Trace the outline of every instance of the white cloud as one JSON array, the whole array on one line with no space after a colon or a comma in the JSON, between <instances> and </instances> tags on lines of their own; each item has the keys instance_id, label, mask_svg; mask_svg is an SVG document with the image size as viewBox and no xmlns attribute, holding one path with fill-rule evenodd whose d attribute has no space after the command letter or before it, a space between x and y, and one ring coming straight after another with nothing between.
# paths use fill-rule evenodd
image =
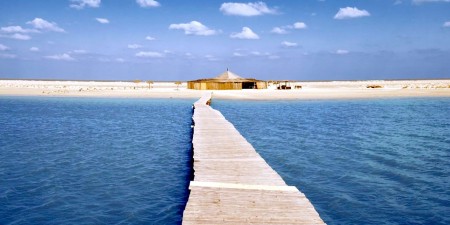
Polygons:
<instances>
[{"instance_id":1,"label":"white cloud","mask_svg":"<svg viewBox=\"0 0 450 225\"><path fill-rule=\"evenodd\" d=\"M128 48L133 49L137 49L143 47L141 45L135 44L130 44L129 43Z\"/></svg>"},{"instance_id":2,"label":"white cloud","mask_svg":"<svg viewBox=\"0 0 450 225\"><path fill-rule=\"evenodd\" d=\"M88 51L81 49L77 49L79 50L74 50L68 53L81 54L86 54L87 52Z\"/></svg>"},{"instance_id":3,"label":"white cloud","mask_svg":"<svg viewBox=\"0 0 450 225\"><path fill-rule=\"evenodd\" d=\"M345 8L340 8L336 15L335 14L334 19L345 19L356 18L361 17L370 16L370 14L368 11L364 10L359 10L358 8L354 7L347 7Z\"/></svg>"},{"instance_id":4,"label":"white cloud","mask_svg":"<svg viewBox=\"0 0 450 225\"><path fill-rule=\"evenodd\" d=\"M95 18L99 23L104 24L109 24L110 23L108 19L104 18Z\"/></svg>"},{"instance_id":5,"label":"white cloud","mask_svg":"<svg viewBox=\"0 0 450 225\"><path fill-rule=\"evenodd\" d=\"M155 40L157 39L151 36L146 36L145 38L146 40L151 41Z\"/></svg>"},{"instance_id":6,"label":"white cloud","mask_svg":"<svg viewBox=\"0 0 450 225\"><path fill-rule=\"evenodd\" d=\"M267 52L263 53L262 53L258 51L253 51L249 54L256 56L270 56L271 54Z\"/></svg>"},{"instance_id":7,"label":"white cloud","mask_svg":"<svg viewBox=\"0 0 450 225\"><path fill-rule=\"evenodd\" d=\"M444 27L450 27L450 21L448 21L444 23L443 26Z\"/></svg>"},{"instance_id":8,"label":"white cloud","mask_svg":"<svg viewBox=\"0 0 450 225\"><path fill-rule=\"evenodd\" d=\"M293 28L296 29L306 29L307 27L307 25L303 22L296 22L295 24L294 22Z\"/></svg>"},{"instance_id":9,"label":"white cloud","mask_svg":"<svg viewBox=\"0 0 450 225\"><path fill-rule=\"evenodd\" d=\"M65 32L64 29L61 28L57 26L57 24L53 22L49 22L41 18L35 18L34 20L26 22L28 23L26 24L30 24L35 28L39 30L49 31L60 32Z\"/></svg>"},{"instance_id":10,"label":"white cloud","mask_svg":"<svg viewBox=\"0 0 450 225\"><path fill-rule=\"evenodd\" d=\"M232 38L243 39L259 39L259 36L255 33L248 27L243 27L241 32L237 33L233 33L229 36Z\"/></svg>"},{"instance_id":11,"label":"white cloud","mask_svg":"<svg viewBox=\"0 0 450 225\"><path fill-rule=\"evenodd\" d=\"M117 63L118 62L122 62L121 63L126 61L122 58L116 58Z\"/></svg>"},{"instance_id":12,"label":"white cloud","mask_svg":"<svg viewBox=\"0 0 450 225\"><path fill-rule=\"evenodd\" d=\"M272 53L267 52L261 53L263 52L256 51L252 51L251 53L250 51L250 55L252 55L258 57L263 57L269 59L276 59L280 58L279 56L271 54Z\"/></svg>"},{"instance_id":13,"label":"white cloud","mask_svg":"<svg viewBox=\"0 0 450 225\"><path fill-rule=\"evenodd\" d=\"M17 56L13 54L2 54L4 53L0 54L0 58L4 58L11 59L18 57Z\"/></svg>"},{"instance_id":14,"label":"white cloud","mask_svg":"<svg viewBox=\"0 0 450 225\"><path fill-rule=\"evenodd\" d=\"M203 56L209 61L219 61L220 59L212 55L208 55L210 54Z\"/></svg>"},{"instance_id":15,"label":"white cloud","mask_svg":"<svg viewBox=\"0 0 450 225\"><path fill-rule=\"evenodd\" d=\"M30 40L31 38L31 36L17 33L12 35L7 36L3 36L1 37L5 37L18 40Z\"/></svg>"},{"instance_id":16,"label":"white cloud","mask_svg":"<svg viewBox=\"0 0 450 225\"><path fill-rule=\"evenodd\" d=\"M418 4L417 5L419 4L426 3L430 3L445 2L450 2L450 0L412 0L413 5L414 4Z\"/></svg>"},{"instance_id":17,"label":"white cloud","mask_svg":"<svg viewBox=\"0 0 450 225\"><path fill-rule=\"evenodd\" d=\"M403 1L401 0L396 0L394 3L394 5L399 5L403 3Z\"/></svg>"},{"instance_id":18,"label":"white cloud","mask_svg":"<svg viewBox=\"0 0 450 225\"><path fill-rule=\"evenodd\" d=\"M349 51L348 50L338 49L335 53L339 55L342 55L349 54Z\"/></svg>"},{"instance_id":19,"label":"white cloud","mask_svg":"<svg viewBox=\"0 0 450 225\"><path fill-rule=\"evenodd\" d=\"M136 0L136 1L140 7L147 8L153 7L157 7L160 6L160 3L154 0Z\"/></svg>"},{"instance_id":20,"label":"white cloud","mask_svg":"<svg viewBox=\"0 0 450 225\"><path fill-rule=\"evenodd\" d=\"M198 57L196 56L190 52L187 52L183 54L185 58L190 59L194 59Z\"/></svg>"},{"instance_id":21,"label":"white cloud","mask_svg":"<svg viewBox=\"0 0 450 225\"><path fill-rule=\"evenodd\" d=\"M221 5L220 10L223 14L227 15L248 16L257 16L265 14L274 14L277 12L275 9L267 7L266 3L259 1L261 2L249 3L231 3L233 2L224 3Z\"/></svg>"},{"instance_id":22,"label":"white cloud","mask_svg":"<svg viewBox=\"0 0 450 225\"><path fill-rule=\"evenodd\" d=\"M6 46L2 44L0 44L0 51L4 51L9 50L9 47Z\"/></svg>"},{"instance_id":23,"label":"white cloud","mask_svg":"<svg viewBox=\"0 0 450 225\"><path fill-rule=\"evenodd\" d=\"M274 27L271 31L271 33L280 34L286 34L290 32L287 30L297 29L306 29L307 27L307 25L303 22L296 22L292 25L288 25L279 27Z\"/></svg>"},{"instance_id":24,"label":"white cloud","mask_svg":"<svg viewBox=\"0 0 450 225\"><path fill-rule=\"evenodd\" d=\"M201 23L197 21L192 21L189 23L171 24L169 27L169 29L173 29L184 30L184 33L188 35L194 35L207 36L214 35L218 33L218 31L211 29L210 29Z\"/></svg>"},{"instance_id":25,"label":"white cloud","mask_svg":"<svg viewBox=\"0 0 450 225\"><path fill-rule=\"evenodd\" d=\"M287 34L288 32L285 28L281 27L274 27L271 31L271 33L280 34Z\"/></svg>"},{"instance_id":26,"label":"white cloud","mask_svg":"<svg viewBox=\"0 0 450 225\"><path fill-rule=\"evenodd\" d=\"M137 53L136 54L137 57L152 58L161 58L165 56L161 53L157 52L146 52L142 51Z\"/></svg>"},{"instance_id":27,"label":"white cloud","mask_svg":"<svg viewBox=\"0 0 450 225\"><path fill-rule=\"evenodd\" d=\"M68 54L66 53L58 55L45 56L45 58L56 60L65 61L74 61L75 59Z\"/></svg>"},{"instance_id":28,"label":"white cloud","mask_svg":"<svg viewBox=\"0 0 450 225\"><path fill-rule=\"evenodd\" d=\"M9 26L7 27L1 27L0 30L5 33L35 33L40 32L34 29L25 29L20 26Z\"/></svg>"},{"instance_id":29,"label":"white cloud","mask_svg":"<svg viewBox=\"0 0 450 225\"><path fill-rule=\"evenodd\" d=\"M37 47L32 47L28 50L30 51L35 52L37 52L41 50Z\"/></svg>"},{"instance_id":30,"label":"white cloud","mask_svg":"<svg viewBox=\"0 0 450 225\"><path fill-rule=\"evenodd\" d=\"M285 47L296 47L299 45L296 43L285 41L284 41L280 44L283 45Z\"/></svg>"},{"instance_id":31,"label":"white cloud","mask_svg":"<svg viewBox=\"0 0 450 225\"><path fill-rule=\"evenodd\" d=\"M71 6L69 7L77 9L82 9L86 7L97 8L100 6L101 0L72 0L70 1L74 3L69 5Z\"/></svg>"},{"instance_id":32,"label":"white cloud","mask_svg":"<svg viewBox=\"0 0 450 225\"><path fill-rule=\"evenodd\" d=\"M234 57L254 57L270 59L275 59L279 58L279 56L271 54L270 52L251 51L244 49L235 49L235 53L234 51L232 55Z\"/></svg>"},{"instance_id":33,"label":"white cloud","mask_svg":"<svg viewBox=\"0 0 450 225\"><path fill-rule=\"evenodd\" d=\"M29 40L32 38L28 35L24 35L16 33L17 34L13 34L11 37L11 38L19 40Z\"/></svg>"}]
</instances>

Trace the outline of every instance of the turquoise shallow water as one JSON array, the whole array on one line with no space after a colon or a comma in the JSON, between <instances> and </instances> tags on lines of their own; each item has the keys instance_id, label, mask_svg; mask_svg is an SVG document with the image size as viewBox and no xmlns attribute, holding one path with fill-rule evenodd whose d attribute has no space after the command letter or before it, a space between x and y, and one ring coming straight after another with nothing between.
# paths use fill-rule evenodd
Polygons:
<instances>
[{"instance_id":1,"label":"turquoise shallow water","mask_svg":"<svg viewBox=\"0 0 450 225\"><path fill-rule=\"evenodd\" d=\"M450 224L450 98L428 98L426 99L389 99L379 100L268 102L230 101L214 100L212 106L221 111L224 116L229 119L266 160L285 180L288 184L296 186L307 195L326 223L331 224Z\"/></svg>"},{"instance_id":2,"label":"turquoise shallow water","mask_svg":"<svg viewBox=\"0 0 450 225\"><path fill-rule=\"evenodd\" d=\"M187 187L191 172L191 106L194 100L46 98L0 97L0 224L179 224L188 194ZM313 101L260 102L213 100L213 107L220 110L254 146L272 167L291 185L295 185L305 193L328 224L450 224L450 116L450 98L445 98L414 99Z\"/></svg>"},{"instance_id":3,"label":"turquoise shallow water","mask_svg":"<svg viewBox=\"0 0 450 225\"><path fill-rule=\"evenodd\" d=\"M179 224L188 194L187 187L190 174L191 128L191 105L194 100L167 100L52 98L7 98L1 97L0 105L0 224Z\"/></svg>"}]
</instances>

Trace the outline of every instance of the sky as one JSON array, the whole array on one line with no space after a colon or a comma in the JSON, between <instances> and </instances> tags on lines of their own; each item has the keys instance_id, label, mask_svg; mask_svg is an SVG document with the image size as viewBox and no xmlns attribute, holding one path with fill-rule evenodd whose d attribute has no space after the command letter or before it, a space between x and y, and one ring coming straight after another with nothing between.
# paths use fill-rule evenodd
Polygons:
<instances>
[{"instance_id":1,"label":"sky","mask_svg":"<svg viewBox=\"0 0 450 225\"><path fill-rule=\"evenodd\" d=\"M0 78L83 80L130 80L183 81L217 76L228 68L243 77L270 80L361 80L450 78L450 0L308 0L288 1L276 0L232 2L213 0L0 0Z\"/></svg>"}]
</instances>

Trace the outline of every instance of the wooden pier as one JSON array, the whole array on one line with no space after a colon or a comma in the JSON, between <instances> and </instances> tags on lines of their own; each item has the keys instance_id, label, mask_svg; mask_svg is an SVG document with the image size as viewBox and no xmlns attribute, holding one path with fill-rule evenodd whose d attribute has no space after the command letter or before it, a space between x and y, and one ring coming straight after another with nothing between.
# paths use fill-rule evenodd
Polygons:
<instances>
[{"instance_id":1,"label":"wooden pier","mask_svg":"<svg viewBox=\"0 0 450 225\"><path fill-rule=\"evenodd\" d=\"M194 154L194 180L190 182L190 196L183 217L183 224L312 224L325 224L308 199L296 187L287 185L283 180L265 161L235 128L220 112L209 106L212 94L207 94L194 103L194 112L193 116L194 126L193 144Z\"/></svg>"}]
</instances>

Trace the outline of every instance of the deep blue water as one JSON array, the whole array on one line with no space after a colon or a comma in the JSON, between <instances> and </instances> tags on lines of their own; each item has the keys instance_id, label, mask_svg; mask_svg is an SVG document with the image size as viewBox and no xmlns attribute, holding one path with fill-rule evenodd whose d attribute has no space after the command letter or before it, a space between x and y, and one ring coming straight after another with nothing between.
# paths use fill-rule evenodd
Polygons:
<instances>
[{"instance_id":1,"label":"deep blue water","mask_svg":"<svg viewBox=\"0 0 450 225\"><path fill-rule=\"evenodd\" d=\"M212 106L220 111L238 129L266 160L285 180L290 185L297 186L311 201L327 224L450 224L450 98L425 98L419 99L340 100L328 101L307 101L261 102L214 100Z\"/></svg>"},{"instance_id":2,"label":"deep blue water","mask_svg":"<svg viewBox=\"0 0 450 225\"><path fill-rule=\"evenodd\" d=\"M0 97L0 224L179 224L188 194L187 188L190 174L191 140L191 105L195 100L47 98ZM450 98L428 98L424 99L409 99L257 102L213 100L213 107L220 110L254 146L266 160L290 185L294 185L307 195L327 224L450 224Z\"/></svg>"},{"instance_id":3,"label":"deep blue water","mask_svg":"<svg viewBox=\"0 0 450 225\"><path fill-rule=\"evenodd\" d=\"M191 128L191 105L194 100L96 99L72 98L34 98L0 97L0 224L179 224L188 194L187 186L190 174Z\"/></svg>"}]
</instances>

